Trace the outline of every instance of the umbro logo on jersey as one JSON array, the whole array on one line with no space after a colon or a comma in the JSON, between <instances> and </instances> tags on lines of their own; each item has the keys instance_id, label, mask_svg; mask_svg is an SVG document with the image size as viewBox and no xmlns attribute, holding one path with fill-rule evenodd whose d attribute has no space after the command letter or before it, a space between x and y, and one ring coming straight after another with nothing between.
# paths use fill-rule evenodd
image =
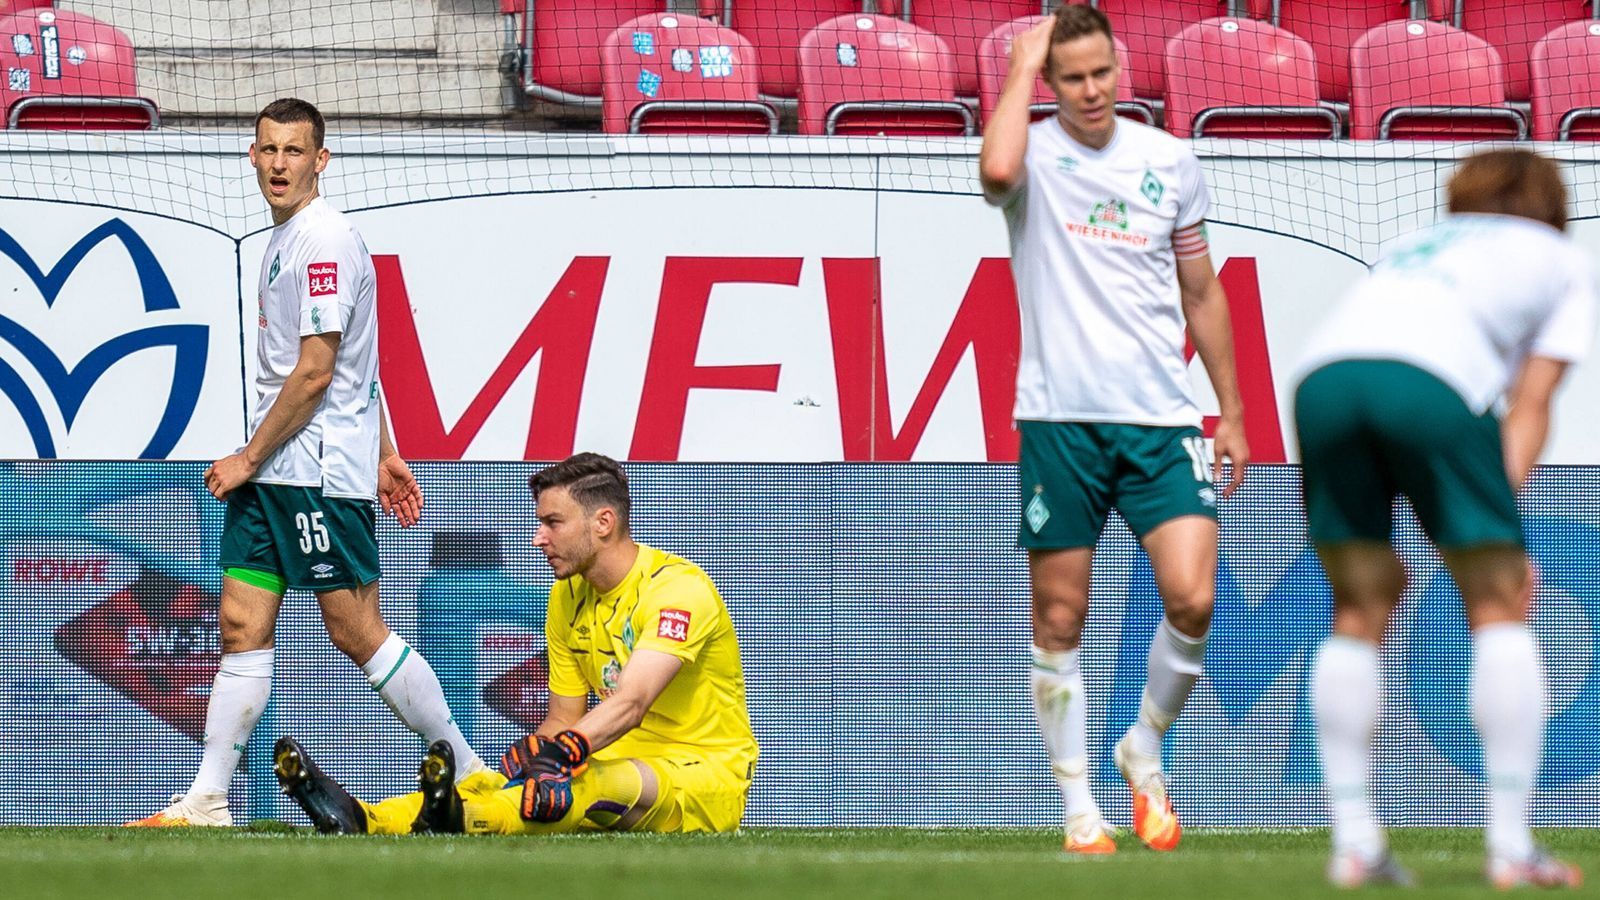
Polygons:
<instances>
[{"instance_id":1,"label":"umbro logo on jersey","mask_svg":"<svg viewBox=\"0 0 1600 900\"><path fill-rule=\"evenodd\" d=\"M1057 163L1059 170L1065 173L1074 173L1077 169L1079 165L1079 160L1069 155L1058 157Z\"/></svg>"},{"instance_id":2,"label":"umbro logo on jersey","mask_svg":"<svg viewBox=\"0 0 1600 900\"><path fill-rule=\"evenodd\" d=\"M336 566L326 563L320 563L311 567L314 577L320 579L325 579L330 577L334 574Z\"/></svg>"}]
</instances>

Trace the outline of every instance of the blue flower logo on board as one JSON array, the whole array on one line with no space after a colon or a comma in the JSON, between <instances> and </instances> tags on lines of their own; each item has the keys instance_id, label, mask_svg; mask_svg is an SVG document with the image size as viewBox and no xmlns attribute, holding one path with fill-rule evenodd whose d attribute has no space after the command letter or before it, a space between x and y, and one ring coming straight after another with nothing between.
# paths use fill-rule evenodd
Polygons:
<instances>
[{"instance_id":1,"label":"blue flower logo on board","mask_svg":"<svg viewBox=\"0 0 1600 900\"><path fill-rule=\"evenodd\" d=\"M0 342L11 345L32 368L48 390L48 401L56 407L69 431L91 390L116 363L141 350L171 347L175 359L164 412L139 457L159 460L170 454L194 415L204 378L208 349L208 326L199 324L163 324L139 328L114 336L95 347L70 368L52 347L13 318L0 311ZM12 235L0 228L0 255L8 258L36 288L46 307L51 307L82 260L105 240L116 240L125 248L139 282L144 315L154 315L180 308L173 286L150 248L131 226L114 218L88 233L68 250L49 271L45 271ZM40 458L57 457L56 436L51 432L44 399L36 395L23 375L0 358L0 393L13 404Z\"/></svg>"}]
</instances>

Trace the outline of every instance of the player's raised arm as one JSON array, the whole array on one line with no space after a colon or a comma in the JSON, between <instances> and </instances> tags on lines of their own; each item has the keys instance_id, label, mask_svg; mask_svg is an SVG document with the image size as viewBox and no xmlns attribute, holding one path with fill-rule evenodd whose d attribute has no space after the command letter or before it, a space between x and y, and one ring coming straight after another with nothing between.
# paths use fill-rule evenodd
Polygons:
<instances>
[{"instance_id":1,"label":"player's raised arm","mask_svg":"<svg viewBox=\"0 0 1600 900\"><path fill-rule=\"evenodd\" d=\"M1232 476L1222 495L1231 495L1243 481L1250 457L1243 424L1243 408L1237 379L1231 321L1226 293L1217 277L1205 245L1203 222L1177 232L1174 237L1178 252L1177 271L1183 309L1190 337L1206 369L1219 403L1220 417L1214 433L1214 477L1219 476L1222 459L1227 458L1232 464ZM1194 254L1185 256L1185 246Z\"/></svg>"},{"instance_id":2,"label":"player's raised arm","mask_svg":"<svg viewBox=\"0 0 1600 900\"><path fill-rule=\"evenodd\" d=\"M1037 81L1046 64L1055 18L1050 18L1020 34L1013 41L1008 72L997 106L985 128L979 162L980 177L985 195L991 202L1001 202L1021 184L1025 176L1024 162L1027 145L1030 110Z\"/></svg>"}]
</instances>

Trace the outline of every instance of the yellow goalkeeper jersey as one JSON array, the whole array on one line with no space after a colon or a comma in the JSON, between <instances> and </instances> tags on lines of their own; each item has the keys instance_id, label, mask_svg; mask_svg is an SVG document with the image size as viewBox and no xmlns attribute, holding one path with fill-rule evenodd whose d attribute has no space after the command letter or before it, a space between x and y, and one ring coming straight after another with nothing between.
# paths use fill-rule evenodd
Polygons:
<instances>
[{"instance_id":1,"label":"yellow goalkeeper jersey","mask_svg":"<svg viewBox=\"0 0 1600 900\"><path fill-rule=\"evenodd\" d=\"M641 544L634 566L616 589L601 594L580 575L558 581L552 588L546 622L550 690L557 695L583 697L593 692L603 698L615 691L621 671L636 650L649 649L678 657L684 664L645 715L640 726L596 754L604 758L703 757L716 760L748 781L759 753L748 716L738 642L727 610L711 579L693 562Z\"/></svg>"}]
</instances>

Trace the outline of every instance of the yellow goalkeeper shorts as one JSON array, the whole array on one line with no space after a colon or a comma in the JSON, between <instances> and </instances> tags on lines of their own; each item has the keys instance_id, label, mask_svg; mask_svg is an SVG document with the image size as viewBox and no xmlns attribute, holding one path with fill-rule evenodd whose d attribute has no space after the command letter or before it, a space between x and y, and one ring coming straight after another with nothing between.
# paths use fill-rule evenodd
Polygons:
<instances>
[{"instance_id":1,"label":"yellow goalkeeper shorts","mask_svg":"<svg viewBox=\"0 0 1600 900\"><path fill-rule=\"evenodd\" d=\"M640 759L656 774L663 793L654 808L634 830L670 832L724 832L738 829L746 805L750 784L750 767L734 772L725 762L697 757L676 756Z\"/></svg>"}]
</instances>

